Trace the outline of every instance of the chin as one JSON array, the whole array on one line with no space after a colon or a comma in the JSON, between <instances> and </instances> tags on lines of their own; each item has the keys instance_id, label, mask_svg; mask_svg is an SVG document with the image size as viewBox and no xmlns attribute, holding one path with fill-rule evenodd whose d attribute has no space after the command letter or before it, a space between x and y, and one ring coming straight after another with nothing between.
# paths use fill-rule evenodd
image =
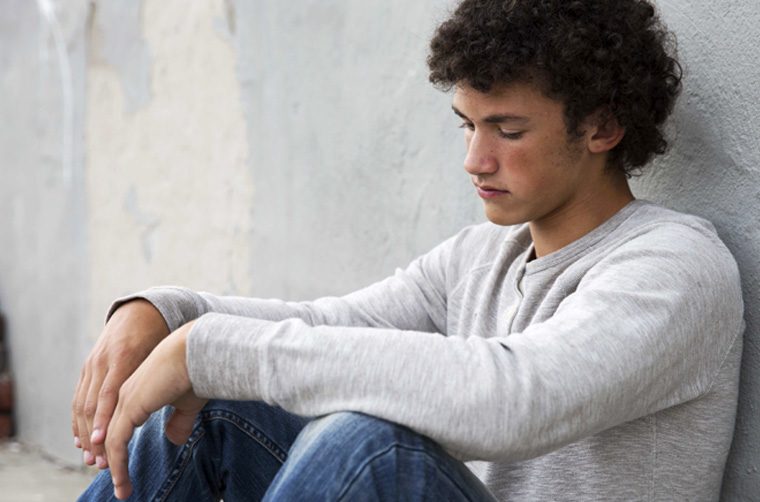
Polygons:
<instances>
[{"instance_id":1,"label":"chin","mask_svg":"<svg viewBox=\"0 0 760 502\"><path fill-rule=\"evenodd\" d=\"M487 218L491 223L502 226L510 226L525 223L531 220L530 218L524 215L495 210L487 208L486 207L485 214Z\"/></svg>"}]
</instances>

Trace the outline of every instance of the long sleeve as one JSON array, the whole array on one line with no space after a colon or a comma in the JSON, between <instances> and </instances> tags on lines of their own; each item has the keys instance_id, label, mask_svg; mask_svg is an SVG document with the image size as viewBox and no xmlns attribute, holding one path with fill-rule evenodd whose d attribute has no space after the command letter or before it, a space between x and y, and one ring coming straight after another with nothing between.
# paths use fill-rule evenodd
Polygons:
<instances>
[{"instance_id":1,"label":"long sleeve","mask_svg":"<svg viewBox=\"0 0 760 502\"><path fill-rule=\"evenodd\" d=\"M733 344L740 343L742 304L736 265L725 250L692 231L676 237L663 231L644 239L636 239L608 253L563 300L550 318L514 334L484 332L491 324L463 333L408 332L397 327L351 327L311 325L299 318L273 322L218 313L203 315L194 326L188 340L188 365L194 389L200 396L236 399L260 399L296 413L315 416L343 410L359 411L403 424L434 439L461 459L512 460L531 458L610 427L693 399L706 392ZM396 301L405 305L429 296L406 287Z\"/></svg>"},{"instance_id":2,"label":"long sleeve","mask_svg":"<svg viewBox=\"0 0 760 502\"><path fill-rule=\"evenodd\" d=\"M175 286L156 287L118 299L110 307L107 318L121 305L136 298L142 298L151 302L161 313L171 331L208 313L219 313L264 320L275 321L296 318L311 326L319 325L381 327L429 332L445 332L446 306L446 291L457 278L449 261L452 249L469 232L469 227L415 260L406 269L397 269L393 275L381 281L342 297L326 297L311 301L300 302L232 296L219 296Z\"/></svg>"}]
</instances>

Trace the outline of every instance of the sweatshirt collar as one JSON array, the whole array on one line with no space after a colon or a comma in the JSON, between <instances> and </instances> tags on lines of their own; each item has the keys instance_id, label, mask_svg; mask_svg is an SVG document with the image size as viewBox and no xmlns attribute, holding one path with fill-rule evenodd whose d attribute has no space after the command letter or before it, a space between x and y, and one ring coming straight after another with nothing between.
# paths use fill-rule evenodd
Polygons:
<instances>
[{"instance_id":1,"label":"sweatshirt collar","mask_svg":"<svg viewBox=\"0 0 760 502\"><path fill-rule=\"evenodd\" d=\"M640 208L651 203L646 201L635 199L622 208L613 216L587 234L560 249L542 257L534 259L526 264L526 274L532 274L558 265L570 260L572 260L585 253L588 249L592 247L611 233L617 228ZM533 255L534 244L531 241L527 256Z\"/></svg>"}]
</instances>

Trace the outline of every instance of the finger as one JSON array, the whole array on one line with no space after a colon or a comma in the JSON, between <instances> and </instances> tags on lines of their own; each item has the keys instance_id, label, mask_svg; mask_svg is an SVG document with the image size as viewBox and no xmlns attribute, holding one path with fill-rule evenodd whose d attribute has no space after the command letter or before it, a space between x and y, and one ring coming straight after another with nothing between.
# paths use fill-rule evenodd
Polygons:
<instances>
[{"instance_id":1,"label":"finger","mask_svg":"<svg viewBox=\"0 0 760 502\"><path fill-rule=\"evenodd\" d=\"M74 444L76 448L82 448L77 420L76 414L74 411L76 404L76 394L72 402L71 423L72 432L74 440Z\"/></svg>"},{"instance_id":2,"label":"finger","mask_svg":"<svg viewBox=\"0 0 760 502\"><path fill-rule=\"evenodd\" d=\"M188 411L175 409L165 428L165 435L174 445L181 446L186 442L192 432L195 422L199 410Z\"/></svg>"},{"instance_id":3,"label":"finger","mask_svg":"<svg viewBox=\"0 0 760 502\"><path fill-rule=\"evenodd\" d=\"M92 431L92 424L97 409L99 394L104 381L106 378L107 370L97 369L91 373L89 385L86 392L84 411L85 418L91 433Z\"/></svg>"},{"instance_id":4,"label":"finger","mask_svg":"<svg viewBox=\"0 0 760 502\"><path fill-rule=\"evenodd\" d=\"M128 466L128 456L126 451L126 447L122 447L115 445L107 446L113 441L109 438L106 443L107 454L109 461L111 478L114 489L114 494L118 499L123 500L129 497L132 491L131 481L129 477Z\"/></svg>"},{"instance_id":5,"label":"finger","mask_svg":"<svg viewBox=\"0 0 760 502\"><path fill-rule=\"evenodd\" d=\"M93 452L95 456L95 463L99 469L106 469L109 465L104 445L108 428L118 401L118 385L122 383L124 379L115 372L110 371L104 380L99 393L97 407L93 421L93 427L90 439L93 446Z\"/></svg>"},{"instance_id":6,"label":"finger","mask_svg":"<svg viewBox=\"0 0 760 502\"><path fill-rule=\"evenodd\" d=\"M145 422L147 415L137 410L135 417L130 417L128 406L123 406L124 399L121 395L108 429L105 445L107 458L114 487L114 493L117 498L122 500L130 496L132 488L128 470L128 444L135 428Z\"/></svg>"},{"instance_id":7,"label":"finger","mask_svg":"<svg viewBox=\"0 0 760 502\"><path fill-rule=\"evenodd\" d=\"M107 433L107 438L105 442L106 454L109 461L111 477L115 496L120 499L128 497L131 493L131 485L128 472L128 457L125 446L128 439L123 439L126 430L131 435L131 431L123 425L123 421L122 405L117 405Z\"/></svg>"},{"instance_id":8,"label":"finger","mask_svg":"<svg viewBox=\"0 0 760 502\"><path fill-rule=\"evenodd\" d=\"M97 458L104 456L104 450L102 446L102 442L97 444L92 441L93 431L94 431L93 422L96 412L101 388L106 377L106 371L101 371L97 370L91 373L90 385L88 389L84 407L85 421L87 425L87 436L90 447L90 452L93 457L93 463L97 463Z\"/></svg>"},{"instance_id":9,"label":"finger","mask_svg":"<svg viewBox=\"0 0 760 502\"><path fill-rule=\"evenodd\" d=\"M72 398L71 407L71 424L75 447L81 448L82 444L81 443L79 430L77 417L78 413L77 411L79 395L85 373L85 369L84 366L80 372L80 376Z\"/></svg>"},{"instance_id":10,"label":"finger","mask_svg":"<svg viewBox=\"0 0 760 502\"><path fill-rule=\"evenodd\" d=\"M122 375L115 371L109 371L106 375L100 387L97 398L97 405L92 424L92 433L90 439L94 445L102 445L105 440L107 430L117 404L118 398L119 387L125 379Z\"/></svg>"},{"instance_id":11,"label":"finger","mask_svg":"<svg viewBox=\"0 0 760 502\"><path fill-rule=\"evenodd\" d=\"M86 423L81 415L78 419L78 424L79 429L82 433L79 437L82 450L83 450L83 462L87 465L93 465L95 462L95 458L92 454L91 450L91 446L87 437L87 427Z\"/></svg>"},{"instance_id":12,"label":"finger","mask_svg":"<svg viewBox=\"0 0 760 502\"><path fill-rule=\"evenodd\" d=\"M85 408L86 396L86 392L89 387L90 381L90 376L89 371L85 371L85 375L79 390L74 407L75 420L77 424L77 428L79 443L83 451L83 460L88 465L94 464L94 457L90 458L91 445L89 439L89 429L87 425Z\"/></svg>"}]
</instances>

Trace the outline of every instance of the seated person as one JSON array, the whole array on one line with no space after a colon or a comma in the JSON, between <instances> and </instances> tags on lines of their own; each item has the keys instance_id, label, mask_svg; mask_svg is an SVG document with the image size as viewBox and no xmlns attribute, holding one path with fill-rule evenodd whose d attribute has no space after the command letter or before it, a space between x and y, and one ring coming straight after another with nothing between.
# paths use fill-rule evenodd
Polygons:
<instances>
[{"instance_id":1,"label":"seated person","mask_svg":"<svg viewBox=\"0 0 760 502\"><path fill-rule=\"evenodd\" d=\"M724 465L732 441L743 330L741 292L736 264L709 222L633 198L628 177L666 149L662 129L680 89L680 68L671 51L669 34L646 0L464 0L433 36L428 64L432 83L453 90L453 111L460 119L467 148L464 167L483 202L488 222L467 227L389 278L348 295L301 302L217 296L176 287L155 288L115 302L103 333L84 367L74 401L73 433L87 463L104 469L80 500L318 500L714 500L719 496Z\"/></svg>"}]
</instances>

